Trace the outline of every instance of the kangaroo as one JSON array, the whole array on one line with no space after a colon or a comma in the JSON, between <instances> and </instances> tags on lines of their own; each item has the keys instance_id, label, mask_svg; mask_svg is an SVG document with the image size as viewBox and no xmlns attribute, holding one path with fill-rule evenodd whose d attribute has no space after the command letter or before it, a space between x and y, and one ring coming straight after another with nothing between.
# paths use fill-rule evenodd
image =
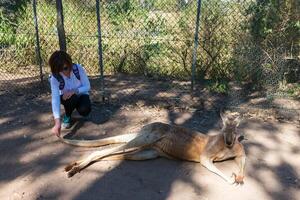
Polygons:
<instances>
[{"instance_id":1,"label":"kangaroo","mask_svg":"<svg viewBox=\"0 0 300 200\"><path fill-rule=\"evenodd\" d=\"M220 114L223 124L221 134L213 135L206 135L196 131L188 129L175 125L171 125L159 122L151 123L142 127L139 133L135 133L105 138L98 140L84 141L61 138L62 142L75 146L94 147L112 144L121 144L118 146L93 152L89 155L81 159L66 166L64 170L68 173L68 177L71 177L95 161L104 160L146 160L161 157L172 159L177 159L199 163L212 172L218 175L230 184L243 184L246 157L243 145L239 141L237 135L237 128L240 122L240 118L233 115ZM233 172L231 177L227 176L214 165L214 161L224 161L229 159L234 159L237 163L239 167L239 171L237 175Z\"/></svg>"}]
</instances>

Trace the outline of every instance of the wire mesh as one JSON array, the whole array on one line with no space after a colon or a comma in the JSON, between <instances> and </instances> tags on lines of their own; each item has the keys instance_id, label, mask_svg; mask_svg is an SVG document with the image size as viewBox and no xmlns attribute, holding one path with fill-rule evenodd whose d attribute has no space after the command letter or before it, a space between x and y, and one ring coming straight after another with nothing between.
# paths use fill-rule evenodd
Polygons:
<instances>
[{"instance_id":1,"label":"wire mesh","mask_svg":"<svg viewBox=\"0 0 300 200\"><path fill-rule=\"evenodd\" d=\"M33 21L31 18L32 9L28 3L29 8L28 12L24 12L22 15L22 21L17 21L19 17L17 6L27 6L26 2L19 3L15 3L8 1L6 3L7 9L0 8L0 89L3 91L10 91L17 87L39 79L39 68L34 64L35 60L34 39L34 28Z\"/></svg>"},{"instance_id":2,"label":"wire mesh","mask_svg":"<svg viewBox=\"0 0 300 200\"><path fill-rule=\"evenodd\" d=\"M149 1L127 0L122 0L118 1L106 1L101 4L102 16L103 46L105 66L106 73L119 73L117 72L140 74L153 77L159 77L163 76L167 77L186 78L190 77L191 55L187 53L192 51L193 38L195 22L196 1L187 2L179 1Z\"/></svg>"},{"instance_id":3,"label":"wire mesh","mask_svg":"<svg viewBox=\"0 0 300 200\"><path fill-rule=\"evenodd\" d=\"M271 1L233 0L234 1L202 0L200 19L199 44L197 51L197 55L195 76L197 80L207 80L217 83L212 87L220 92L229 81L250 82L256 87L267 89L267 95L272 96L279 94L287 97L287 91L292 90L291 94L298 97L300 71L299 66L299 38L297 21L299 2L292 0L283 1L274 6ZM110 0L100 2L104 71L106 75L119 73L136 74L154 78L165 77L180 80L190 80L194 40L197 5L197 0ZM35 34L32 1L10 1L1 9L0 44L0 89L10 91L10 87L25 84L24 80L31 81L36 81L40 78L35 49ZM67 50L72 56L74 61L83 64L90 76L99 75L96 6L96 0L62 0ZM55 1L43 0L37 0L36 4L40 38L40 49L42 60L42 75L46 75L50 72L47 63L48 58L54 50L59 49L56 21L57 14ZM299 83L291 88L285 82ZM278 14L280 19L273 21L272 15ZM271 28L264 24L266 20L273 24ZM285 11L288 15L279 15ZM263 30L258 29L263 26Z\"/></svg>"},{"instance_id":4,"label":"wire mesh","mask_svg":"<svg viewBox=\"0 0 300 200\"><path fill-rule=\"evenodd\" d=\"M68 52L71 54L75 62L80 63L84 66L89 75L99 75L98 56L97 26L96 15L96 0L83 1L63 0L64 16L64 23L66 35L67 45Z\"/></svg>"}]
</instances>

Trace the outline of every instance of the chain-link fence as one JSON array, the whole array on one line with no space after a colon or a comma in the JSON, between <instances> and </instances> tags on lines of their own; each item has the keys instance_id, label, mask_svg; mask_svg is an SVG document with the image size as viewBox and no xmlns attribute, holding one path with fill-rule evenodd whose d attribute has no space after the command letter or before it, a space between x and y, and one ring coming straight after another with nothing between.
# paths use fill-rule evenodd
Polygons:
<instances>
[{"instance_id":1,"label":"chain-link fence","mask_svg":"<svg viewBox=\"0 0 300 200\"><path fill-rule=\"evenodd\" d=\"M0 12L0 72L0 78L1 90L11 90L15 85L24 84L35 80L39 80L39 71L32 65L35 61L34 42L34 30L33 21L28 14L24 13L23 17L24 21L17 22L18 17L18 12L21 12L21 7L25 4L15 4L9 1L5 2L4 0L4 5L6 5L6 9L1 9ZM17 29L14 27L18 27Z\"/></svg>"},{"instance_id":2,"label":"chain-link fence","mask_svg":"<svg viewBox=\"0 0 300 200\"><path fill-rule=\"evenodd\" d=\"M193 43L195 28L195 22L197 6L197 1L186 2L182 1L139 1L108 1L102 4L103 44L104 57L107 68L105 69L110 73L116 73L116 72L141 74L152 77L163 77L186 78L190 77Z\"/></svg>"},{"instance_id":3,"label":"chain-link fence","mask_svg":"<svg viewBox=\"0 0 300 200\"><path fill-rule=\"evenodd\" d=\"M164 78L180 80L191 80L191 75L214 91L225 92L229 89L229 82L233 80L242 83L250 83L252 88L266 89L269 96L281 92L281 96L288 96L299 97L299 79L300 75L299 48L300 27L299 22L299 2L295 0L288 0L277 2L270 1L234 0L230 1L208 0L109 0L105 1L91 0L58 0L54 1L42 0L7 1L3 3L0 13L0 90L9 91L16 87L20 88L27 87L28 83L39 85L41 79L45 80L49 71L47 64L48 57L55 50L60 49L58 37L60 30L57 24L57 2L61 2L64 33L67 50L72 56L74 61L83 64L90 76L98 77L101 64L101 56L103 56L104 68L104 74L109 75L118 73L135 74L155 78ZM200 14L199 33L196 29L197 6L201 5ZM100 6L100 19L97 19L97 1ZM101 25L101 43L97 40L100 32L97 25ZM194 65L196 71L192 71L193 55L196 55ZM36 9L37 24L34 23L35 15L34 9ZM199 39L195 41L195 33ZM39 52L42 58L39 62Z\"/></svg>"}]
</instances>

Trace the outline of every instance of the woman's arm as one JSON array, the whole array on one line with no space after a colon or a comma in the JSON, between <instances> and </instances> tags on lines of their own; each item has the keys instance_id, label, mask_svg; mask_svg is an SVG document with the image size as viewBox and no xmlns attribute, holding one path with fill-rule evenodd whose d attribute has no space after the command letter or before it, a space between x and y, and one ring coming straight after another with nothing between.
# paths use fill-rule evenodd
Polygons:
<instances>
[{"instance_id":1,"label":"woman's arm","mask_svg":"<svg viewBox=\"0 0 300 200\"><path fill-rule=\"evenodd\" d=\"M60 99L59 86L59 82L55 79L56 78L52 76L50 79L51 88L52 104L52 110L54 118L55 119L59 119L60 117Z\"/></svg>"},{"instance_id":2,"label":"woman's arm","mask_svg":"<svg viewBox=\"0 0 300 200\"><path fill-rule=\"evenodd\" d=\"M54 118L55 124L53 128L52 129L52 133L59 137L60 135L61 126L60 119L60 100L59 85L58 81L52 76L50 80L51 89L52 99L52 110Z\"/></svg>"},{"instance_id":3,"label":"woman's arm","mask_svg":"<svg viewBox=\"0 0 300 200\"><path fill-rule=\"evenodd\" d=\"M80 76L80 80L82 84L81 87L78 88L78 92L79 94L88 92L90 89L90 82L88 78L84 68L80 65L78 63L77 67L78 65L78 68Z\"/></svg>"}]
</instances>

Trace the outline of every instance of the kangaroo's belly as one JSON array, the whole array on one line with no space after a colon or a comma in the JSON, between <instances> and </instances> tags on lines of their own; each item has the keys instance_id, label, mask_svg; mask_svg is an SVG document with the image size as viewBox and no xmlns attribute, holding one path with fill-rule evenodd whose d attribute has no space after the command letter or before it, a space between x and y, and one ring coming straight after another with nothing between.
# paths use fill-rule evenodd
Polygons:
<instances>
[{"instance_id":1,"label":"kangaroo's belly","mask_svg":"<svg viewBox=\"0 0 300 200\"><path fill-rule=\"evenodd\" d=\"M205 143L205 139L192 135L180 135L169 134L163 138L154 145L156 149L157 149L164 154L177 159L185 160L189 161L200 162L200 155L202 154L204 147Z\"/></svg>"}]
</instances>

